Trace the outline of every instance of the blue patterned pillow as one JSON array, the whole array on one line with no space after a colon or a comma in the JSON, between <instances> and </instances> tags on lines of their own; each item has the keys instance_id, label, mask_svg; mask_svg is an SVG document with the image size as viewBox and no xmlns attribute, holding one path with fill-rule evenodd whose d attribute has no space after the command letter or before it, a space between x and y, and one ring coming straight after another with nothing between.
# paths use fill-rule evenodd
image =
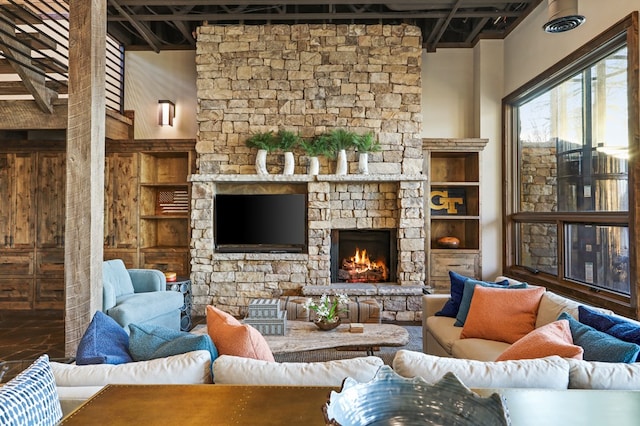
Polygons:
<instances>
[{"instance_id":1,"label":"blue patterned pillow","mask_svg":"<svg viewBox=\"0 0 640 426\"><path fill-rule=\"evenodd\" d=\"M640 347L639 345L623 341L579 322L566 312L563 312L558 319L568 319L574 344L580 346L584 349L583 360L588 361L615 362L630 363L634 362L640 352Z\"/></svg>"},{"instance_id":2,"label":"blue patterned pillow","mask_svg":"<svg viewBox=\"0 0 640 426\"><path fill-rule=\"evenodd\" d=\"M508 280L506 280L496 283L485 282L472 279L467 279L464 284L464 289L460 305L454 326L459 327L464 326L470 307L471 302L476 285L480 285L484 287L518 289L526 288L529 286L525 283L516 284L509 286Z\"/></svg>"},{"instance_id":3,"label":"blue patterned pillow","mask_svg":"<svg viewBox=\"0 0 640 426\"><path fill-rule=\"evenodd\" d=\"M209 335L205 334L197 335L160 326L141 325L131 324L129 326L131 334L129 341L129 348L131 355L135 361L142 361L176 355L198 350L209 350L212 363L218 356L218 352Z\"/></svg>"},{"instance_id":4,"label":"blue patterned pillow","mask_svg":"<svg viewBox=\"0 0 640 426\"><path fill-rule=\"evenodd\" d=\"M47 355L43 355L30 366L0 388L0 425L6 426L21 425L35 425L44 426L55 425L62 417L62 412L55 384L55 380L49 364L49 359Z\"/></svg>"},{"instance_id":5,"label":"blue patterned pillow","mask_svg":"<svg viewBox=\"0 0 640 426\"><path fill-rule=\"evenodd\" d=\"M597 330L624 341L640 345L640 325L627 320L623 318L605 314L581 305L578 307L579 321L584 324L592 327ZM640 362L640 359L635 360Z\"/></svg>"},{"instance_id":6,"label":"blue patterned pillow","mask_svg":"<svg viewBox=\"0 0 640 426\"><path fill-rule=\"evenodd\" d=\"M131 362L133 361L128 351L129 341L129 337L125 330L112 318L100 311L97 311L79 343L76 353L76 365L104 364L119 364Z\"/></svg>"}]
</instances>

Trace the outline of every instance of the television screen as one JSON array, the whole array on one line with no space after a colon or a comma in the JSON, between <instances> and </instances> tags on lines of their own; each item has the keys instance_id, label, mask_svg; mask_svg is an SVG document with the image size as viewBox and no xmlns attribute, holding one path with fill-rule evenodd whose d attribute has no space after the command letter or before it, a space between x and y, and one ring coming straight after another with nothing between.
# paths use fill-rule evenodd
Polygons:
<instances>
[{"instance_id":1,"label":"television screen","mask_svg":"<svg viewBox=\"0 0 640 426\"><path fill-rule=\"evenodd\" d=\"M301 252L306 245L306 194L217 194L215 200L215 236L216 246L219 251L236 252Z\"/></svg>"}]
</instances>

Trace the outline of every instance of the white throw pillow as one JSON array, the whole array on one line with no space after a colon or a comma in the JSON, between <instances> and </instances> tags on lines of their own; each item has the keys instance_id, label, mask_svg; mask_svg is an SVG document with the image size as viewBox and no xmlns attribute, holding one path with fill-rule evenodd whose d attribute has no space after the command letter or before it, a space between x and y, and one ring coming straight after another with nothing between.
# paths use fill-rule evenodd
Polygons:
<instances>
[{"instance_id":1,"label":"white throw pillow","mask_svg":"<svg viewBox=\"0 0 640 426\"><path fill-rule=\"evenodd\" d=\"M295 363L280 363L226 355L222 355L213 362L213 372L215 384L281 385L318 386L341 386L344 379L350 377L360 382L366 382L371 380L379 369L384 363L380 358L373 356L323 362Z\"/></svg>"},{"instance_id":2,"label":"white throw pillow","mask_svg":"<svg viewBox=\"0 0 640 426\"><path fill-rule=\"evenodd\" d=\"M546 291L540 301L535 327L538 328L557 320L560 315L565 311L578 321L578 307L585 304L572 300L549 291ZM592 307L594 309L605 314L611 315L613 312L609 310Z\"/></svg>"},{"instance_id":3,"label":"white throw pillow","mask_svg":"<svg viewBox=\"0 0 640 426\"><path fill-rule=\"evenodd\" d=\"M393 362L393 369L401 376L410 378L419 376L430 383L436 383L448 372L452 372L467 386L471 388L535 388L566 389L568 385L569 371L569 363L560 357L556 356L530 360L491 362L439 357L412 351L398 350Z\"/></svg>"},{"instance_id":4,"label":"white throw pillow","mask_svg":"<svg viewBox=\"0 0 640 426\"><path fill-rule=\"evenodd\" d=\"M569 379L569 389L597 389L620 390L640 390L640 363L615 363L588 361L569 359L570 368Z\"/></svg>"},{"instance_id":5,"label":"white throw pillow","mask_svg":"<svg viewBox=\"0 0 640 426\"><path fill-rule=\"evenodd\" d=\"M52 362L51 366L57 386L103 386L107 384L196 384L211 383L211 357L209 352L205 350L199 350L182 354L144 361L113 365L108 364L86 365L77 365Z\"/></svg>"}]
</instances>

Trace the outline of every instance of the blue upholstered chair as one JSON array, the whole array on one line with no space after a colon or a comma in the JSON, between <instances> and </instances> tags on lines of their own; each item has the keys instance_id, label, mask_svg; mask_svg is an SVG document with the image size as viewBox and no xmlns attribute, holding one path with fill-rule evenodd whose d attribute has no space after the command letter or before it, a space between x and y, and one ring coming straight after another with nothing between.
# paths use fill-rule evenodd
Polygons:
<instances>
[{"instance_id":1,"label":"blue upholstered chair","mask_svg":"<svg viewBox=\"0 0 640 426\"><path fill-rule=\"evenodd\" d=\"M103 262L103 306L102 311L114 319L128 332L130 323L140 324L159 325L180 331L180 309L184 303L183 295L178 292L166 290L166 278L161 271L153 269L126 269L125 265L122 260L116 259Z\"/></svg>"}]
</instances>

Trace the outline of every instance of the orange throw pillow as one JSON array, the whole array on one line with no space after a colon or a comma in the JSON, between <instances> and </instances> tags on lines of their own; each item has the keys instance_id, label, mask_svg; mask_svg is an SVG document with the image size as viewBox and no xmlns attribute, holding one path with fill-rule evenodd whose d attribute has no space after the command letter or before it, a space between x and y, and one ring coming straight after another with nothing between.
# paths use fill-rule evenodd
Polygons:
<instances>
[{"instance_id":1,"label":"orange throw pillow","mask_svg":"<svg viewBox=\"0 0 640 426\"><path fill-rule=\"evenodd\" d=\"M568 320L559 320L536 329L520 339L502 353L495 361L529 359L542 358L547 356L556 355L566 358L572 358L582 360L584 351L582 347L574 345Z\"/></svg>"},{"instance_id":2,"label":"orange throw pillow","mask_svg":"<svg viewBox=\"0 0 640 426\"><path fill-rule=\"evenodd\" d=\"M534 330L539 304L542 296L545 291L544 287L538 287L518 289L505 289L476 286L471 302L469 312L461 333L460 338L478 338L509 343L513 343Z\"/></svg>"},{"instance_id":3,"label":"orange throw pillow","mask_svg":"<svg viewBox=\"0 0 640 426\"><path fill-rule=\"evenodd\" d=\"M243 324L231 315L221 310L209 305L206 309L206 313L207 331L218 351L220 355L230 355L267 361L275 361L272 353L266 341L257 329L247 324Z\"/></svg>"}]
</instances>

